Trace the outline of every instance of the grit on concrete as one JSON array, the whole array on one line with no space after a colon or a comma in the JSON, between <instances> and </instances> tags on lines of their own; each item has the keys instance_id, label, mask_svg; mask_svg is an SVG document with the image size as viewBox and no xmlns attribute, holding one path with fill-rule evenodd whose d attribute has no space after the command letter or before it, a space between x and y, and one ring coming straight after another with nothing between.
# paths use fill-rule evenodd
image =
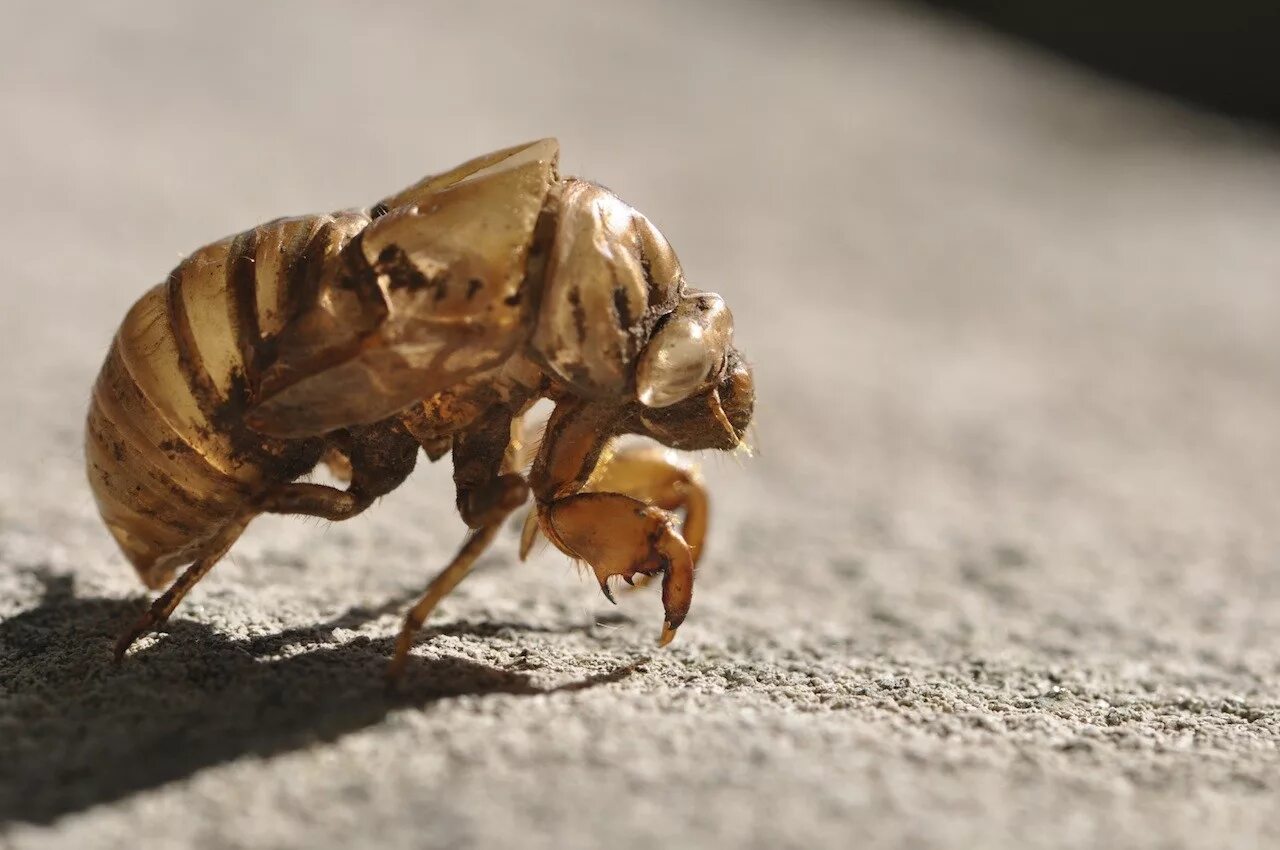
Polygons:
<instances>
[{"instance_id":1,"label":"grit on concrete","mask_svg":"<svg viewBox=\"0 0 1280 850\"><path fill-rule=\"evenodd\" d=\"M964 26L897 7L832 3L537 3L11 4L0 40L4 277L0 297L0 847L1280 847L1280 148L1274 140L1094 78ZM403 697L385 697L379 679L403 605L460 540L446 463L429 466L363 517L345 524L264 518L190 598L166 632L114 669L106 646L145 598L100 525L83 481L80 438L87 393L111 333L132 300L196 245L276 215L357 205L480 151L551 133L562 138L564 170L601 179L656 220L679 248L691 281L727 297L759 379L758 457L706 460L715 496L714 531L690 618L672 648L654 648L662 613L653 592L626 593L616 609L554 552L517 566L513 530L440 611L416 649Z\"/></svg>"}]
</instances>

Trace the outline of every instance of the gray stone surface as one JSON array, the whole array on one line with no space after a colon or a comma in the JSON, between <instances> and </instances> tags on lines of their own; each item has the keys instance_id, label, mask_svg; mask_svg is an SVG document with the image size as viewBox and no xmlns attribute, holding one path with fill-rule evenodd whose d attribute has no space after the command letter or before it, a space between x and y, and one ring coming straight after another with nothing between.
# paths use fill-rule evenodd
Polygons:
<instances>
[{"instance_id":1,"label":"gray stone surface","mask_svg":"<svg viewBox=\"0 0 1280 850\"><path fill-rule=\"evenodd\" d=\"M0 847L1276 847L1280 841L1280 336L1280 149L1274 140L1120 89L955 24L887 6L829 3L537 3L8 4L0 45L2 281L0 300ZM715 528L690 619L669 651L653 649L661 614L654 594L627 594L615 610L559 556L514 564L514 531L441 611L416 651L403 699L385 699L378 680L402 604L460 539L445 464L429 467L361 519L344 525L263 519L185 604L167 632L117 670L107 663L108 640L144 604L140 589L99 525L83 480L79 444L86 393L110 334L131 301L197 244L274 215L358 204L476 152L547 133L563 139L565 170L601 179L651 215L676 242L692 280L728 297L760 381L759 457L706 461L716 492Z\"/></svg>"}]
</instances>

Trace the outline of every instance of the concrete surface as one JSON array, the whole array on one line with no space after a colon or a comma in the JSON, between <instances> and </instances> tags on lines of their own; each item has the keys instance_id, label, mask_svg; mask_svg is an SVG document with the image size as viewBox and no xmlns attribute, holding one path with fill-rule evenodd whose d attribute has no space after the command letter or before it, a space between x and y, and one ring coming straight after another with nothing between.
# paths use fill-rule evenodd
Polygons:
<instances>
[{"instance_id":1,"label":"concrete surface","mask_svg":"<svg viewBox=\"0 0 1280 850\"><path fill-rule=\"evenodd\" d=\"M894 7L835 3L540 3L532 4L9 4L0 46L3 285L0 289L0 847L1280 847L1280 245L1280 147L1271 139L1102 82L962 26ZM651 215L676 242L692 280L728 297L760 385L757 459L707 461L717 496L714 535L689 621L669 652L651 647L661 619L654 594L629 594L615 610L559 556L515 566L513 531L445 607L418 648L404 699L386 700L378 679L401 606L460 539L445 464L428 468L364 517L345 525L261 520L158 638L119 670L107 664L107 643L145 598L96 519L82 476L79 444L86 393L110 334L130 302L191 248L273 215L358 204L481 150L553 132L563 139L566 170L599 178Z\"/></svg>"}]
</instances>

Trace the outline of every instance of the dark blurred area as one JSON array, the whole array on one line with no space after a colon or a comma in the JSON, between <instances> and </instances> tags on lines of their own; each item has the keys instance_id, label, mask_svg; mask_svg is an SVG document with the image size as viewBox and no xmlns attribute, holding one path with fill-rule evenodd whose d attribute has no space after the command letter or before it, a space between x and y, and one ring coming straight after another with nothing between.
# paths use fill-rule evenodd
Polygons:
<instances>
[{"instance_id":1,"label":"dark blurred area","mask_svg":"<svg viewBox=\"0 0 1280 850\"><path fill-rule=\"evenodd\" d=\"M1280 127L1280 3L1275 0L1219 0L1215 2L1109 0L923 0L928 5L953 10L1096 69L1233 116L1257 120Z\"/></svg>"}]
</instances>

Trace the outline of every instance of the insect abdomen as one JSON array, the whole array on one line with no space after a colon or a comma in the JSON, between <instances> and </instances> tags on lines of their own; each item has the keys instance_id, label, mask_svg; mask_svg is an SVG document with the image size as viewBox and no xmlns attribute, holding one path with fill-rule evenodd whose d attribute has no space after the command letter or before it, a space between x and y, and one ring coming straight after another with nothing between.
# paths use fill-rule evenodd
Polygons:
<instances>
[{"instance_id":1,"label":"insect abdomen","mask_svg":"<svg viewBox=\"0 0 1280 850\"><path fill-rule=\"evenodd\" d=\"M184 260L163 283L153 288L132 307L117 333L94 388L86 430L87 471L98 507L110 532L146 584L155 588L166 583L175 569L195 559L229 524L243 516L264 488L308 472L320 450L315 441L277 440L252 432L241 422L270 341L314 287L321 269L369 220L360 213L278 220L203 248Z\"/></svg>"}]
</instances>

